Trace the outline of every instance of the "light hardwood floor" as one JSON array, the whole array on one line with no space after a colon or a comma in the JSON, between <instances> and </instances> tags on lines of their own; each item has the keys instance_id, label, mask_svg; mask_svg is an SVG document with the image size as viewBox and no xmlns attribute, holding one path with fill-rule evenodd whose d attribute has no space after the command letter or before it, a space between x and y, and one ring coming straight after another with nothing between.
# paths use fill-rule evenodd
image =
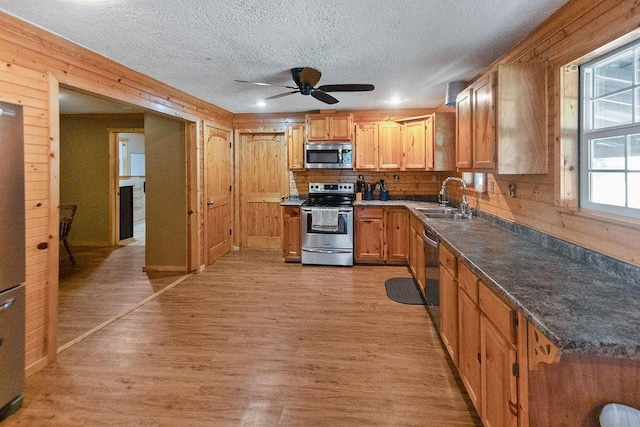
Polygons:
<instances>
[{"instance_id":1,"label":"light hardwood floor","mask_svg":"<svg viewBox=\"0 0 640 427\"><path fill-rule=\"evenodd\" d=\"M387 299L383 282L390 277L409 277L406 267L358 266L351 268L310 266L283 263L279 251L242 251L226 255L200 274L189 277L141 307L60 353L56 362L27 379L24 407L0 425L65 425L307 426L312 425L351 426L420 426L481 425L458 379L454 374L424 307L399 304Z\"/></svg>"}]
</instances>

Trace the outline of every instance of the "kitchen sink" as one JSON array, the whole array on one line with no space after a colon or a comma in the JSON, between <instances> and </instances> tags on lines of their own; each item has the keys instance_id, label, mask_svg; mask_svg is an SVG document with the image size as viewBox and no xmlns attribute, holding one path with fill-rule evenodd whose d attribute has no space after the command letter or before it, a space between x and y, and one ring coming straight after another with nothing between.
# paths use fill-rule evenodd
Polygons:
<instances>
[{"instance_id":1,"label":"kitchen sink","mask_svg":"<svg viewBox=\"0 0 640 427\"><path fill-rule=\"evenodd\" d=\"M465 215L461 213L455 209L450 207L435 207L431 208L417 208L416 210L428 218L437 219L448 219L452 220L469 219L472 215Z\"/></svg>"}]
</instances>

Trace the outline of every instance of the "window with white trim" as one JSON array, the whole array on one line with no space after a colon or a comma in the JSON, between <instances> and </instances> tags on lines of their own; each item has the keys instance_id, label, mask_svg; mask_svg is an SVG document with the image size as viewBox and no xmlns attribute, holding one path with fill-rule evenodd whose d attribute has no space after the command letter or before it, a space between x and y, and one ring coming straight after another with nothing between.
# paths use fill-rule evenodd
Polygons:
<instances>
[{"instance_id":1,"label":"window with white trim","mask_svg":"<svg viewBox=\"0 0 640 427\"><path fill-rule=\"evenodd\" d=\"M580 206L586 209L640 218L640 40L584 64L580 67L581 93L580 176Z\"/></svg>"}]
</instances>

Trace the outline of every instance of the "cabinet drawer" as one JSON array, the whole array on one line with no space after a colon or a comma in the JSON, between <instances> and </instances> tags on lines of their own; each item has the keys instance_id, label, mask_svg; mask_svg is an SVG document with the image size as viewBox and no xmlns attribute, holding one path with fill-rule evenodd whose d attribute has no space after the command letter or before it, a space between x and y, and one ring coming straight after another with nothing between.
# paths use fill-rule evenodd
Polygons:
<instances>
[{"instance_id":1,"label":"cabinet drawer","mask_svg":"<svg viewBox=\"0 0 640 427\"><path fill-rule=\"evenodd\" d=\"M493 291L484 283L480 281L479 288L479 306L481 310L500 332L510 343L515 345L517 341L516 336L516 311L505 302Z\"/></svg>"},{"instance_id":2,"label":"cabinet drawer","mask_svg":"<svg viewBox=\"0 0 640 427\"><path fill-rule=\"evenodd\" d=\"M458 281L459 287L463 289L465 292L471 299L474 303L478 304L478 284L479 280L475 275L462 261L458 260Z\"/></svg>"},{"instance_id":3,"label":"cabinet drawer","mask_svg":"<svg viewBox=\"0 0 640 427\"><path fill-rule=\"evenodd\" d=\"M383 218L383 207L358 207L356 210L356 218Z\"/></svg>"},{"instance_id":4,"label":"cabinet drawer","mask_svg":"<svg viewBox=\"0 0 640 427\"><path fill-rule=\"evenodd\" d=\"M449 271L454 278L457 277L457 261L455 255L449 250L441 244L439 246L439 260L441 265Z\"/></svg>"}]
</instances>

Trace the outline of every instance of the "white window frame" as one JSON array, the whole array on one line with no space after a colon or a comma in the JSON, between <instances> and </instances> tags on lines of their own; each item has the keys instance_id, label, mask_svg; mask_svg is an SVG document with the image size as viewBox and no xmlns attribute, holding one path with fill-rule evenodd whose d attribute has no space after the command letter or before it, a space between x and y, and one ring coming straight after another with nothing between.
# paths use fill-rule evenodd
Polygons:
<instances>
[{"instance_id":1,"label":"white window frame","mask_svg":"<svg viewBox=\"0 0 640 427\"><path fill-rule=\"evenodd\" d=\"M640 87L640 39L592 60L580 66L580 131L579 140L580 176L580 208L611 214L621 215L640 219L640 209L596 203L590 200L591 186L589 177L590 167L590 154L589 149L591 140L615 136L624 136L640 134L640 115L637 104L640 100L635 94L636 88ZM591 110L590 105L593 89L591 74L591 69L598 65L630 51L635 51L634 56L633 71L634 81L632 85L632 123L596 129L591 129ZM625 152L625 168L617 170L606 169L606 172L621 172L626 174L631 171L628 166L628 152Z\"/></svg>"}]
</instances>

